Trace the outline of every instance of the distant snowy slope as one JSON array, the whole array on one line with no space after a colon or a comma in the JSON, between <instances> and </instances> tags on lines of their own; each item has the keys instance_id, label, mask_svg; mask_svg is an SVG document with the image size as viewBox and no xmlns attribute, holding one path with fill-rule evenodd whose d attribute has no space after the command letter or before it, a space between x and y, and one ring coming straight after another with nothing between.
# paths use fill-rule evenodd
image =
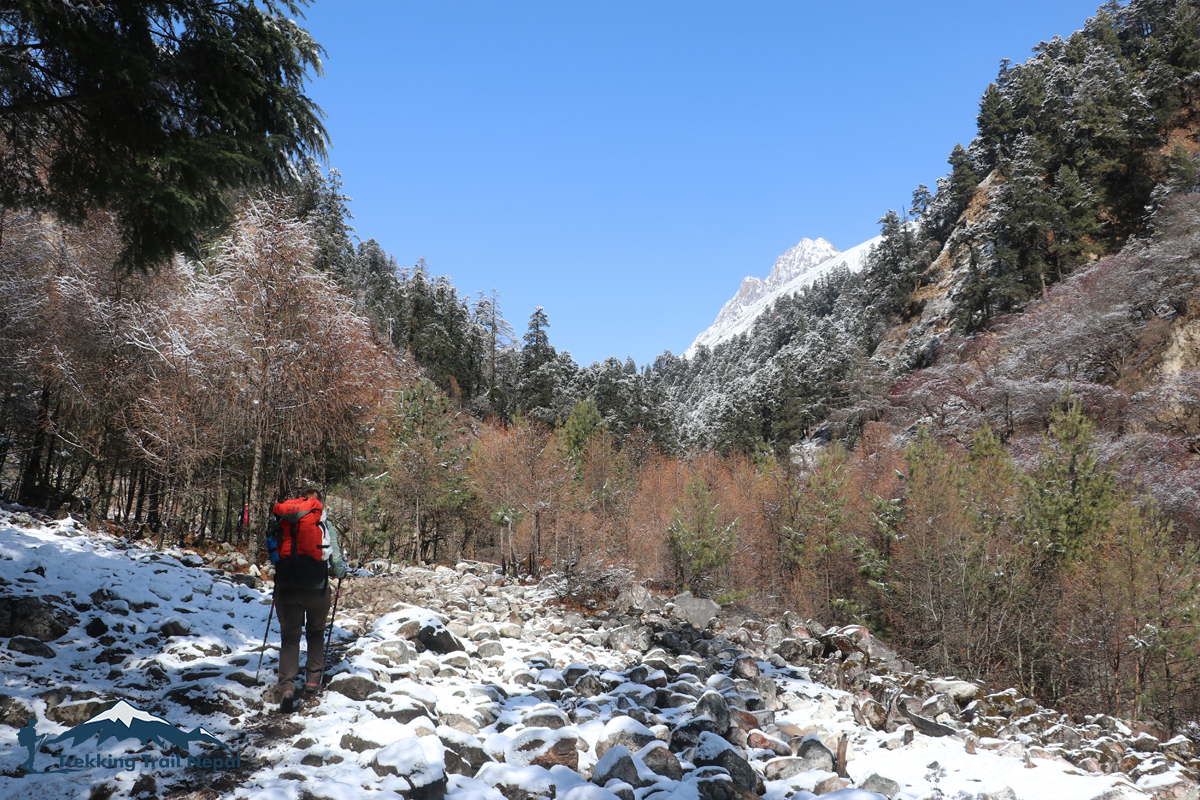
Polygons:
<instances>
[{"instance_id":1,"label":"distant snowy slope","mask_svg":"<svg viewBox=\"0 0 1200 800\"><path fill-rule=\"evenodd\" d=\"M862 269L870 247L881 241L882 237L877 237L843 252L822 238L814 240L805 238L778 258L766 280L751 276L745 278L736 295L724 305L712 326L698 336L685 353L686 357L692 358L700 345L713 346L736 335L750 330L755 319L781 296L793 294L841 266L856 272Z\"/></svg>"}]
</instances>

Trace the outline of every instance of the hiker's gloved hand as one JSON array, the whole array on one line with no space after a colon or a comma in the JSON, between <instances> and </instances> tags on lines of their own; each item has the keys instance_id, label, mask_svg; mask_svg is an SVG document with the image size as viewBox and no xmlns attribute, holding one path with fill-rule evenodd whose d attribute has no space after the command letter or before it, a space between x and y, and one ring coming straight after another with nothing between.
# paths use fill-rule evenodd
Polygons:
<instances>
[{"instance_id":1,"label":"hiker's gloved hand","mask_svg":"<svg viewBox=\"0 0 1200 800\"><path fill-rule=\"evenodd\" d=\"M340 579L345 577L347 573L347 570L344 563L331 564L331 572L334 577Z\"/></svg>"}]
</instances>

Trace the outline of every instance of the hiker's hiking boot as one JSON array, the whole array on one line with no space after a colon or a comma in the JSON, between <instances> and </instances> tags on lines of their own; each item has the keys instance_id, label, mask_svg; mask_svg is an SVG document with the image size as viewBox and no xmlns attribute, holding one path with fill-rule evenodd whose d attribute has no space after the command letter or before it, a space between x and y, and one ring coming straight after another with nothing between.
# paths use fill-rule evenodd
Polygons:
<instances>
[{"instance_id":1,"label":"hiker's hiking boot","mask_svg":"<svg viewBox=\"0 0 1200 800\"><path fill-rule=\"evenodd\" d=\"M317 694L320 688L320 684L318 683L309 682L305 684L304 691L304 695L307 697L311 697Z\"/></svg>"},{"instance_id":2,"label":"hiker's hiking boot","mask_svg":"<svg viewBox=\"0 0 1200 800\"><path fill-rule=\"evenodd\" d=\"M290 690L283 692L280 704L280 711L284 713L289 713L293 711L295 707L295 695L293 691Z\"/></svg>"}]
</instances>

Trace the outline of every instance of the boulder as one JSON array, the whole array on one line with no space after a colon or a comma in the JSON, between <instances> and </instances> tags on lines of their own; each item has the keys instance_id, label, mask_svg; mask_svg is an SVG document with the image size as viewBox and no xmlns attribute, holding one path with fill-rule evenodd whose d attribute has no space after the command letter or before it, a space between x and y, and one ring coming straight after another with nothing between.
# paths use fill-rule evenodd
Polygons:
<instances>
[{"instance_id":1,"label":"boulder","mask_svg":"<svg viewBox=\"0 0 1200 800\"><path fill-rule=\"evenodd\" d=\"M712 720L706 717L697 717L678 726L672 730L668 744L671 751L675 753L680 753L691 747L695 747L699 742L702 734L707 733L717 734L717 726Z\"/></svg>"},{"instance_id":2,"label":"boulder","mask_svg":"<svg viewBox=\"0 0 1200 800\"><path fill-rule=\"evenodd\" d=\"M16 728L22 728L32 720L36 720L36 716L26 701L5 695L0 695L0 725Z\"/></svg>"},{"instance_id":3,"label":"boulder","mask_svg":"<svg viewBox=\"0 0 1200 800\"><path fill-rule=\"evenodd\" d=\"M836 760L834 753L815 735L810 734L803 738L796 749L796 756L810 765L805 769L818 769L826 771L834 771Z\"/></svg>"},{"instance_id":4,"label":"boulder","mask_svg":"<svg viewBox=\"0 0 1200 800\"><path fill-rule=\"evenodd\" d=\"M935 692L947 695L953 699L959 706L964 706L972 701L983 697L983 692L978 686L967 681L955 680L933 680L930 685Z\"/></svg>"},{"instance_id":5,"label":"boulder","mask_svg":"<svg viewBox=\"0 0 1200 800\"><path fill-rule=\"evenodd\" d=\"M692 760L697 767L713 766L722 768L728 773L736 787L760 795L765 791L762 781L747 761L743 758L735 747L716 734L706 732L702 734L694 752Z\"/></svg>"},{"instance_id":6,"label":"boulder","mask_svg":"<svg viewBox=\"0 0 1200 800\"><path fill-rule=\"evenodd\" d=\"M614 608L619 611L634 614L638 614L661 609L663 605L646 586L635 584L621 591L614 602Z\"/></svg>"},{"instance_id":7,"label":"boulder","mask_svg":"<svg viewBox=\"0 0 1200 800\"><path fill-rule=\"evenodd\" d=\"M444 760L447 771L456 774L473 777L483 765L493 761L484 748L482 741L474 736L443 725L436 728L436 734L445 748Z\"/></svg>"},{"instance_id":8,"label":"boulder","mask_svg":"<svg viewBox=\"0 0 1200 800\"><path fill-rule=\"evenodd\" d=\"M711 600L693 597L690 591L686 591L672 598L675 607L672 613L675 617L686 621L698 630L704 631L720 611L720 605Z\"/></svg>"},{"instance_id":9,"label":"boulder","mask_svg":"<svg viewBox=\"0 0 1200 800\"><path fill-rule=\"evenodd\" d=\"M848 783L838 776L834 775L826 778L817 783L814 788L814 793L820 796L827 796L831 798L835 798L844 790L848 788ZM860 793L852 796L857 800L861 797Z\"/></svg>"},{"instance_id":10,"label":"boulder","mask_svg":"<svg viewBox=\"0 0 1200 800\"><path fill-rule=\"evenodd\" d=\"M40 658L54 658L56 655L55 651L41 640L34 638L23 636L13 636L9 643L8 649L28 655L36 656Z\"/></svg>"},{"instance_id":11,"label":"boulder","mask_svg":"<svg viewBox=\"0 0 1200 800\"><path fill-rule=\"evenodd\" d=\"M872 635L867 628L861 625L849 625L841 628L831 629L818 637L827 645L847 654L858 652L862 653L873 663L880 663L897 670L901 664L899 657L891 648L885 645Z\"/></svg>"},{"instance_id":12,"label":"boulder","mask_svg":"<svg viewBox=\"0 0 1200 800\"><path fill-rule=\"evenodd\" d=\"M581 678L592 672L585 664L573 663L568 665L562 671L563 677L568 686L574 687Z\"/></svg>"},{"instance_id":13,"label":"boulder","mask_svg":"<svg viewBox=\"0 0 1200 800\"><path fill-rule=\"evenodd\" d=\"M149 631L156 632L165 637L170 637L175 636L186 637L191 635L191 631L183 621L177 618L171 618L160 623L150 626Z\"/></svg>"},{"instance_id":14,"label":"boulder","mask_svg":"<svg viewBox=\"0 0 1200 800\"><path fill-rule=\"evenodd\" d=\"M708 717L714 724L713 732L723 736L728 732L731 722L730 708L725 698L718 691L710 690L704 692L696 702L692 712L695 717Z\"/></svg>"},{"instance_id":15,"label":"boulder","mask_svg":"<svg viewBox=\"0 0 1200 800\"><path fill-rule=\"evenodd\" d=\"M460 713L452 712L444 712L439 715L439 720L440 724L447 727L468 735L474 735L480 733L480 727L477 720Z\"/></svg>"},{"instance_id":16,"label":"boulder","mask_svg":"<svg viewBox=\"0 0 1200 800\"><path fill-rule=\"evenodd\" d=\"M352 700L366 700L371 694L382 691L382 686L365 677L357 675L340 674L334 677L327 687L331 691L336 692Z\"/></svg>"},{"instance_id":17,"label":"boulder","mask_svg":"<svg viewBox=\"0 0 1200 800\"><path fill-rule=\"evenodd\" d=\"M885 729L887 722L887 712L883 705L876 701L868 699L861 702L857 707L864 723L875 730L880 731Z\"/></svg>"},{"instance_id":18,"label":"boulder","mask_svg":"<svg viewBox=\"0 0 1200 800\"><path fill-rule=\"evenodd\" d=\"M1048 744L1060 744L1072 749L1077 749L1083 745L1083 737L1075 730L1068 726L1062 724L1053 726L1046 731L1042 736L1043 741Z\"/></svg>"},{"instance_id":19,"label":"boulder","mask_svg":"<svg viewBox=\"0 0 1200 800\"><path fill-rule=\"evenodd\" d=\"M610 630L608 638L608 647L618 652L623 653L630 651L645 652L652 647L652 634L649 629L641 626L627 625Z\"/></svg>"},{"instance_id":20,"label":"boulder","mask_svg":"<svg viewBox=\"0 0 1200 800\"><path fill-rule=\"evenodd\" d=\"M115 705L117 701L109 699L92 698L62 703L47 711L46 717L53 721L69 727L74 727Z\"/></svg>"},{"instance_id":21,"label":"boulder","mask_svg":"<svg viewBox=\"0 0 1200 800\"><path fill-rule=\"evenodd\" d=\"M767 781L785 780L812 768L809 760L793 756L787 756L769 760L763 765L764 776Z\"/></svg>"},{"instance_id":22,"label":"boulder","mask_svg":"<svg viewBox=\"0 0 1200 800\"><path fill-rule=\"evenodd\" d=\"M656 741L648 744L636 753L636 757L641 759L648 769L657 774L672 780L682 780L684 774L679 760L670 750L664 742Z\"/></svg>"},{"instance_id":23,"label":"boulder","mask_svg":"<svg viewBox=\"0 0 1200 800\"><path fill-rule=\"evenodd\" d=\"M608 749L604 756L598 761L593 769L592 782L601 786L606 786L611 780L617 780L636 788L649 784L640 778L636 764L628 748L623 745L617 745Z\"/></svg>"},{"instance_id":24,"label":"boulder","mask_svg":"<svg viewBox=\"0 0 1200 800\"><path fill-rule=\"evenodd\" d=\"M774 652L787 662L794 663L802 660L806 658L808 653L808 648L795 638L785 638L775 647Z\"/></svg>"},{"instance_id":25,"label":"boulder","mask_svg":"<svg viewBox=\"0 0 1200 800\"><path fill-rule=\"evenodd\" d=\"M940 716L944 714L957 718L958 714L958 706L954 699L947 694L935 693L925 700L921 706L921 714L926 717L935 720Z\"/></svg>"},{"instance_id":26,"label":"boulder","mask_svg":"<svg viewBox=\"0 0 1200 800\"><path fill-rule=\"evenodd\" d=\"M773 753L777 756L790 756L792 753L790 746L785 742L775 737L767 735L760 730L751 730L748 735L748 745L752 748L769 751Z\"/></svg>"},{"instance_id":27,"label":"boulder","mask_svg":"<svg viewBox=\"0 0 1200 800\"><path fill-rule=\"evenodd\" d=\"M900 785L894 780L881 776L876 773L872 773L859 783L859 788L871 792L883 795L890 798L897 794L900 790Z\"/></svg>"},{"instance_id":28,"label":"boulder","mask_svg":"<svg viewBox=\"0 0 1200 800\"><path fill-rule=\"evenodd\" d=\"M471 664L470 658L464 651L453 651L442 656L440 660L443 666L464 671L470 668Z\"/></svg>"},{"instance_id":29,"label":"boulder","mask_svg":"<svg viewBox=\"0 0 1200 800\"><path fill-rule=\"evenodd\" d=\"M341 738L339 742L339 748L360 754L370 750L376 750L381 748L384 744L362 738L352 733L345 733Z\"/></svg>"},{"instance_id":30,"label":"boulder","mask_svg":"<svg viewBox=\"0 0 1200 800\"><path fill-rule=\"evenodd\" d=\"M392 719L406 724L428 716L429 710L423 705L406 698L388 698L392 700L391 704L372 700L367 703L367 708L376 716L382 719Z\"/></svg>"},{"instance_id":31,"label":"boulder","mask_svg":"<svg viewBox=\"0 0 1200 800\"><path fill-rule=\"evenodd\" d=\"M495 789L508 800L536 800L541 797L550 797L556 793L555 782L548 769L535 766L516 768L506 764L487 763L480 770L474 778Z\"/></svg>"},{"instance_id":32,"label":"boulder","mask_svg":"<svg viewBox=\"0 0 1200 800\"><path fill-rule=\"evenodd\" d=\"M376 647L376 652L385 656L392 665L399 665L408 663L414 659L416 654L412 647L406 639L393 639L382 643Z\"/></svg>"},{"instance_id":33,"label":"boulder","mask_svg":"<svg viewBox=\"0 0 1200 800\"><path fill-rule=\"evenodd\" d=\"M732 668L732 672L735 677L750 680L758 677L760 673L760 669L756 660L749 656L741 656L735 660Z\"/></svg>"},{"instance_id":34,"label":"boulder","mask_svg":"<svg viewBox=\"0 0 1200 800\"><path fill-rule=\"evenodd\" d=\"M1011 787L1005 786L1000 788L982 792L980 794L980 800L1018 800L1015 792Z\"/></svg>"},{"instance_id":35,"label":"boulder","mask_svg":"<svg viewBox=\"0 0 1200 800\"><path fill-rule=\"evenodd\" d=\"M596 752L599 757L603 757L610 747L622 745L632 751L638 750L651 743L656 741L655 735L644 725L629 717L623 716L618 716L613 718L606 724L597 741Z\"/></svg>"},{"instance_id":36,"label":"boulder","mask_svg":"<svg viewBox=\"0 0 1200 800\"><path fill-rule=\"evenodd\" d=\"M407 800L441 800L446 794L447 779L441 747L437 739L429 738L433 740L429 745L425 740L410 738L400 739L379 750L371 759L370 766L381 777L392 775L402 776L411 788L400 794Z\"/></svg>"},{"instance_id":37,"label":"boulder","mask_svg":"<svg viewBox=\"0 0 1200 800\"><path fill-rule=\"evenodd\" d=\"M505 749L505 760L508 764L519 767L532 765L547 768L562 764L572 770L578 769L578 738L571 729L555 730L547 728L527 728L515 737Z\"/></svg>"},{"instance_id":38,"label":"boulder","mask_svg":"<svg viewBox=\"0 0 1200 800\"><path fill-rule=\"evenodd\" d=\"M546 668L538 671L536 682L540 685L551 689L562 690L567 688L567 684L560 671L552 669Z\"/></svg>"},{"instance_id":39,"label":"boulder","mask_svg":"<svg viewBox=\"0 0 1200 800\"><path fill-rule=\"evenodd\" d=\"M504 646L498 641L490 640L486 640L479 643L477 653L480 658L498 658L503 656L505 652Z\"/></svg>"},{"instance_id":40,"label":"boulder","mask_svg":"<svg viewBox=\"0 0 1200 800\"><path fill-rule=\"evenodd\" d=\"M244 700L226 689L218 688L214 691L210 685L203 686L188 686L174 689L166 693L164 697L174 703L187 708L199 716L210 716L220 713L231 717L238 716L245 711Z\"/></svg>"},{"instance_id":41,"label":"boulder","mask_svg":"<svg viewBox=\"0 0 1200 800\"><path fill-rule=\"evenodd\" d=\"M418 631L415 638L429 650L442 655L448 654L457 650L464 650L463 645L450 631L446 626L436 621L432 620L424 623Z\"/></svg>"},{"instance_id":42,"label":"boulder","mask_svg":"<svg viewBox=\"0 0 1200 800\"><path fill-rule=\"evenodd\" d=\"M29 637L44 642L54 641L67 633L68 629L78 623L78 618L72 613L56 608L36 597L0 597L0 638L19 636Z\"/></svg>"},{"instance_id":43,"label":"boulder","mask_svg":"<svg viewBox=\"0 0 1200 800\"><path fill-rule=\"evenodd\" d=\"M704 767L695 770L685 776L684 784L690 784L694 788L696 800L757 800L758 796L754 792L736 785L731 776L724 770L718 767Z\"/></svg>"},{"instance_id":44,"label":"boulder","mask_svg":"<svg viewBox=\"0 0 1200 800\"><path fill-rule=\"evenodd\" d=\"M597 675L593 673L589 673L577 679L573 686L576 693L582 697L589 698L604 693L605 687L603 683Z\"/></svg>"},{"instance_id":45,"label":"boulder","mask_svg":"<svg viewBox=\"0 0 1200 800\"><path fill-rule=\"evenodd\" d=\"M564 794L560 796L561 800L632 800L632 787L624 786L630 790L627 796L622 792L616 792L600 786L589 784L580 784L570 789Z\"/></svg>"},{"instance_id":46,"label":"boulder","mask_svg":"<svg viewBox=\"0 0 1200 800\"><path fill-rule=\"evenodd\" d=\"M559 708L546 704L536 706L524 717L523 722L528 727L542 727L556 730L571 724L566 716Z\"/></svg>"},{"instance_id":47,"label":"boulder","mask_svg":"<svg viewBox=\"0 0 1200 800\"><path fill-rule=\"evenodd\" d=\"M926 735L936 737L955 735L955 729L942 724L916 713L910 712L905 704L900 703L897 710L911 723L916 730Z\"/></svg>"},{"instance_id":48,"label":"boulder","mask_svg":"<svg viewBox=\"0 0 1200 800\"><path fill-rule=\"evenodd\" d=\"M773 679L769 676L765 674L761 674L749 680L762 699L764 709L775 711L782 710L784 707L778 696L778 687Z\"/></svg>"}]
</instances>

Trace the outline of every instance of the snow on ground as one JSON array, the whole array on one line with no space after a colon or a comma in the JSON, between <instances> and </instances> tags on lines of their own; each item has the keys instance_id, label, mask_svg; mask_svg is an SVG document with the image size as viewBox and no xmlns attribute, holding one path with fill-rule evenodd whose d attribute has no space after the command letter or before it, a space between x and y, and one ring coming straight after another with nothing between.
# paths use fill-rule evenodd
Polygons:
<instances>
[{"instance_id":1,"label":"snow on ground","mask_svg":"<svg viewBox=\"0 0 1200 800\"><path fill-rule=\"evenodd\" d=\"M71 520L46 524L0 510L0 602L32 598L74 615L63 635L47 643L54 653L28 654L10 649L15 640L0 638L0 798L88 798L97 785L106 784L120 797L227 797L284 800L304 798L429 797L421 792L446 780L446 795L454 800L496 800L554 795L572 800L710 800L714 766L696 770L688 759L721 758L724 744L704 733L699 747L678 752L684 779L676 781L648 767L675 725L691 719L690 706L664 707L649 686L700 696L708 688L732 693L733 683L719 673L705 683L683 673L671 684L658 662L695 665L700 659L662 654L634 680L628 671L643 655L587 644L587 631L561 631L553 614L533 614L514 631L513 617L484 613L469 633L451 618L469 592L451 596L444 608L399 607L374 619L350 618L334 632L342 657L319 704L287 718L263 703L263 692L274 676L278 628L273 623L260 686L253 683L271 596L201 567L203 559L182 551L163 552L83 530ZM898 799L971 797L1009 787L1017 798L1068 800L1145 796L1121 774L1087 775L1064 761L1004 756L982 741L979 753L968 754L961 739L888 734L855 724L850 694L808 681L806 669L778 669L756 662L776 683L781 707L768 727L811 734L834 746L843 733L851 739L848 773L855 786L876 773L899 783ZM19 735L23 711L32 712L37 734L50 740L98 713L117 698L188 731L201 726L236 753L240 766L229 770L137 761L57 772L58 755L162 758L163 747L131 739L56 746L38 754L30 775L17 768L29 754ZM767 800L803 799L833 772L814 768L764 785ZM612 780L603 788L585 780L615 742L629 747L605 759L603 770L629 756L637 769L626 776L643 787ZM509 596L492 582L483 599L544 611L546 597L524 586ZM450 652L416 651L411 643L421 635L452 635ZM189 752L194 757L224 760L230 754L207 742L192 742ZM878 799L880 795L851 788L825 795L833 800ZM742 748L760 774L770 753Z\"/></svg>"}]
</instances>

